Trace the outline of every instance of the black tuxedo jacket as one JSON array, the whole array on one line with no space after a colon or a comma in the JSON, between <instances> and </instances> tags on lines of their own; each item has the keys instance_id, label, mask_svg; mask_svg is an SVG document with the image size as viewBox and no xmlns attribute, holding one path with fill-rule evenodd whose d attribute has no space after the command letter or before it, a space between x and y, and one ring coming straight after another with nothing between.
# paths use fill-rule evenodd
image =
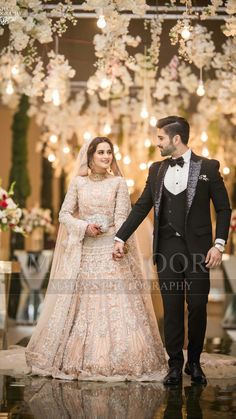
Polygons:
<instances>
[{"instance_id":1,"label":"black tuxedo jacket","mask_svg":"<svg viewBox=\"0 0 236 419\"><path fill-rule=\"evenodd\" d=\"M222 178L219 172L219 161L207 159L196 155L192 152L191 156L186 194L185 217L185 237L188 249L190 253L197 253L206 255L212 244L212 225L210 213L210 201L212 200L216 213L216 238L227 240L230 222L231 212L228 195ZM135 204L128 217L115 236L125 241L128 239L147 215L154 205L154 218L153 261L156 263L155 255L158 251L158 241L159 219L164 181L164 178L169 165L168 159L161 162L157 162L153 163L149 170L149 173L143 193Z\"/></svg>"}]
</instances>

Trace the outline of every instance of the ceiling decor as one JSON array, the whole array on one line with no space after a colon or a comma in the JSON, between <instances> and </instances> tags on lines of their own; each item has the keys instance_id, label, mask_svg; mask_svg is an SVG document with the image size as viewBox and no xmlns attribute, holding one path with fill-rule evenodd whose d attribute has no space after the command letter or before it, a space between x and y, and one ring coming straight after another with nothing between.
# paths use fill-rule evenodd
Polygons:
<instances>
[{"instance_id":1,"label":"ceiling decor","mask_svg":"<svg viewBox=\"0 0 236 419\"><path fill-rule=\"evenodd\" d=\"M143 183L141 173L146 174L151 162L158 157L155 153L155 126L158 118L171 114L179 114L187 117L191 124L191 141L195 149L207 157L220 157L224 170L236 163L234 155L228 151L232 146L235 134L236 118L236 1L210 0L207 7L196 7L191 0L169 0L165 6L149 6L146 1L106 0L88 0L78 7L68 0L53 7L52 2L37 0L12 0L6 3L0 0L0 10L6 10L0 18L0 35L8 38L8 45L0 52L0 97L3 104L16 110L22 93L30 97L29 114L41 128L41 135L36 150L43 152L55 169L56 176L63 170L70 172L79 147L96 135L108 135L115 144L116 155L129 182L131 189ZM59 53L58 37L63 36L69 24L79 24L79 18L86 18L91 16L96 19L96 32L93 38L94 52L96 59L94 72L86 81L86 88L82 87L75 93L72 87L75 71L65 55ZM163 43L168 39L175 53L168 64L161 65L161 55L165 50ZM219 47L216 41L215 32L206 25L207 20L220 20L219 31L223 41ZM143 23L143 30L137 34L132 32L131 19L137 19ZM49 46L43 58L40 54L39 44ZM164 24L168 20L175 20L167 33Z\"/></svg>"}]
</instances>

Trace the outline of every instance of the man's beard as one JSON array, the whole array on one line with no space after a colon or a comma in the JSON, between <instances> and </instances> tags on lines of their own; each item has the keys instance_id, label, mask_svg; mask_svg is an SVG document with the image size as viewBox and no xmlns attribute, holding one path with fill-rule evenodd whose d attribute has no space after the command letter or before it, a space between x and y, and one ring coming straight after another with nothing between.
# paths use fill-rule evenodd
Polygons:
<instances>
[{"instance_id":1,"label":"man's beard","mask_svg":"<svg viewBox=\"0 0 236 419\"><path fill-rule=\"evenodd\" d=\"M176 152L176 148L173 143L170 143L169 145L162 149L160 149L161 155L161 156L165 157L166 156L170 156L175 150Z\"/></svg>"}]
</instances>

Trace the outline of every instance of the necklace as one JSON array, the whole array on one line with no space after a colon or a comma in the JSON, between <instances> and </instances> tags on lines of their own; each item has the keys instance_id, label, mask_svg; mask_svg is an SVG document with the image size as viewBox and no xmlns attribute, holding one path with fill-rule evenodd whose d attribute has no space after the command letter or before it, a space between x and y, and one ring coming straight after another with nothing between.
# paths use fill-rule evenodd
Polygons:
<instances>
[{"instance_id":1,"label":"necklace","mask_svg":"<svg viewBox=\"0 0 236 419\"><path fill-rule=\"evenodd\" d=\"M108 177L108 173L107 172L103 173L102 173L91 172L89 176L90 179L94 181L101 181L107 178Z\"/></svg>"}]
</instances>

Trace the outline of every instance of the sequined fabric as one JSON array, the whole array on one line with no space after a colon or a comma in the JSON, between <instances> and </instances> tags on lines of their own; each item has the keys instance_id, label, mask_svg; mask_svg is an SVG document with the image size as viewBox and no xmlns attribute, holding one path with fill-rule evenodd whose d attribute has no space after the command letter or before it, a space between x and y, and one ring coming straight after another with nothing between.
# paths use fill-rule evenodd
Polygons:
<instances>
[{"instance_id":1,"label":"sequined fabric","mask_svg":"<svg viewBox=\"0 0 236 419\"><path fill-rule=\"evenodd\" d=\"M161 380L166 372L166 359L151 301L148 283L142 276L137 249L133 237L129 242L130 251L120 262L113 261L112 254L115 233L124 221L130 210L130 202L126 182L122 177L111 177L95 183L88 177L77 177L68 192L58 218L67 228L69 237L64 258L65 271L75 269L72 265L77 264L78 272L68 307L68 290L58 298L48 323L37 339L32 336L26 351L27 364L31 366L33 374L47 375L63 379L118 381L123 380ZM104 234L94 238L85 236L88 221L98 214L102 214L109 222L109 227ZM79 219L73 216L76 207L79 212Z\"/></svg>"}]
</instances>

